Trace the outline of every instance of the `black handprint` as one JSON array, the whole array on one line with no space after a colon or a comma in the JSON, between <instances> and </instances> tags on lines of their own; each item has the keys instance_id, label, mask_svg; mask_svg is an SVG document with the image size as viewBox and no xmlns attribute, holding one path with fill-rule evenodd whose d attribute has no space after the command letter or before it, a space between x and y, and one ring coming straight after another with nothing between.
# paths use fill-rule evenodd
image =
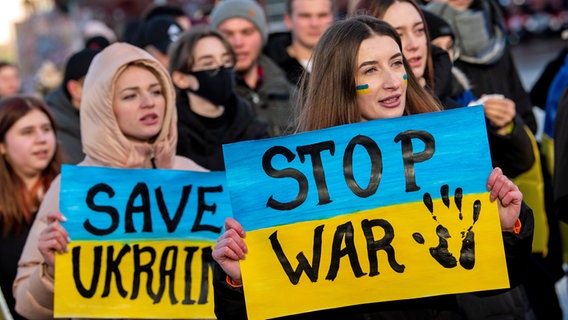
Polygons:
<instances>
[{"instance_id":1,"label":"black handprint","mask_svg":"<svg viewBox=\"0 0 568 320\"><path fill-rule=\"evenodd\" d=\"M432 215L432 217L438 224L436 231L439 239L439 243L437 247L432 247L429 249L432 257L439 263L446 268L454 268L457 264L456 258L449 252L447 239L451 237L447 228L440 224L433 210L433 202L429 193L425 193L423 199L425 205ZM481 204L480 200L476 200L473 205L473 214L472 216L473 222L469 228L461 232L462 244L459 262L462 267L468 270L472 269L475 264L475 253L474 232L472 228L477 221L481 210ZM463 221L462 206L463 189L457 187L454 193L454 201L459 213L458 218ZM449 189L448 185L442 185L441 190L442 202L448 209L450 208ZM416 242L424 245L424 239L420 233L414 233L413 237Z\"/></svg>"}]
</instances>

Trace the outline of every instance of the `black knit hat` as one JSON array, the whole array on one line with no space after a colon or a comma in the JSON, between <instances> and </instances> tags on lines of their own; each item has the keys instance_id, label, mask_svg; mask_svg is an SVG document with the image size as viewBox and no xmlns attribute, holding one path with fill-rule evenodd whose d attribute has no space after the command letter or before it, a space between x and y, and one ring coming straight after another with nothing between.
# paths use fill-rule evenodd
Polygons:
<instances>
[{"instance_id":1,"label":"black knit hat","mask_svg":"<svg viewBox=\"0 0 568 320\"><path fill-rule=\"evenodd\" d=\"M176 41L178 37L182 32L182 28L172 17L160 16L159 17L155 17L148 21L144 22L141 28L139 36L139 47L143 48L149 45L151 45L158 49L161 53L166 54L170 44Z\"/></svg>"},{"instance_id":2,"label":"black knit hat","mask_svg":"<svg viewBox=\"0 0 568 320\"><path fill-rule=\"evenodd\" d=\"M445 20L430 12L424 9L423 12L426 22L430 39L431 40L435 39L442 36L451 36L455 40L455 36L450 26Z\"/></svg>"}]
</instances>

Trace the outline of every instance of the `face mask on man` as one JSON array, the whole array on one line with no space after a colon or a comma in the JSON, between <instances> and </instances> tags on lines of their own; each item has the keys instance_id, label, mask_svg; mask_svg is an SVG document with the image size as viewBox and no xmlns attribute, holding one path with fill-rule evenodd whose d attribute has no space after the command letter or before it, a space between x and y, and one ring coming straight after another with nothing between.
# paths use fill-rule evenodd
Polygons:
<instances>
[{"instance_id":1,"label":"face mask on man","mask_svg":"<svg viewBox=\"0 0 568 320\"><path fill-rule=\"evenodd\" d=\"M196 90L189 88L187 90L208 100L218 106L222 105L224 106L233 94L235 79L233 68L227 68L221 65L221 67L213 69L191 72L189 73L196 77L199 83L199 88Z\"/></svg>"}]
</instances>

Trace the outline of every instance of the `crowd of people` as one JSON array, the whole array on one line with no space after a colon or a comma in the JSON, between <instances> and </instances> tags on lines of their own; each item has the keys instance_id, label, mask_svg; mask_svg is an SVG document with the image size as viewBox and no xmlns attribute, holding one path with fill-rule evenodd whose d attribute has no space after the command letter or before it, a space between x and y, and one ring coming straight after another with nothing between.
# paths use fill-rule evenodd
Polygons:
<instances>
[{"instance_id":1,"label":"crowd of people","mask_svg":"<svg viewBox=\"0 0 568 320\"><path fill-rule=\"evenodd\" d=\"M8 315L15 319L52 319L55 252L66 252L70 240L64 227L65 213L59 211L60 169L62 164L124 168L155 168L201 171L224 171L223 144L276 137L352 123L432 112L483 104L493 168L488 174L487 189L498 205L511 289L506 290L449 295L333 309L286 317L300 319L562 319L562 311L554 287L563 275L562 223L568 221L566 128L563 124L568 109L567 51L563 51L547 68L530 94L523 88L508 43L503 17L495 0L355 0L346 18L338 13L334 0L287 0L284 21L288 32L270 33L263 6L254 0L223 0L217 3L204 23L193 23L181 8L171 5L155 5L118 37L108 36L108 32L90 35L84 39L84 47L68 56L60 83L45 95L22 91L18 64L0 61L0 233L0 284ZM245 231L238 221L229 217L213 251L215 314L220 319L247 319L247 313L239 262L246 257ZM536 141L537 123L532 111L533 105L546 109L545 142ZM357 91L358 84L367 84L366 95Z\"/></svg>"}]
</instances>

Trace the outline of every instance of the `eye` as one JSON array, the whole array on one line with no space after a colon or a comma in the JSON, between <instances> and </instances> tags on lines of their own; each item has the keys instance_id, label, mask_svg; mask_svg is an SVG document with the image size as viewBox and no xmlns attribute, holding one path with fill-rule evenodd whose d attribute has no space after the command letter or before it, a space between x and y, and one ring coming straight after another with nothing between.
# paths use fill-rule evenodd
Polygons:
<instances>
[{"instance_id":1,"label":"eye","mask_svg":"<svg viewBox=\"0 0 568 320\"><path fill-rule=\"evenodd\" d=\"M370 68L364 69L363 73L366 75L372 74L377 71L377 68L373 67L368 67Z\"/></svg>"},{"instance_id":2,"label":"eye","mask_svg":"<svg viewBox=\"0 0 568 320\"><path fill-rule=\"evenodd\" d=\"M162 89L160 88L156 89L155 89L151 91L153 95L157 96L161 96L162 94Z\"/></svg>"},{"instance_id":3,"label":"eye","mask_svg":"<svg viewBox=\"0 0 568 320\"><path fill-rule=\"evenodd\" d=\"M392 66L395 67L400 67L404 65L402 60L395 60L394 62L393 60Z\"/></svg>"}]
</instances>

